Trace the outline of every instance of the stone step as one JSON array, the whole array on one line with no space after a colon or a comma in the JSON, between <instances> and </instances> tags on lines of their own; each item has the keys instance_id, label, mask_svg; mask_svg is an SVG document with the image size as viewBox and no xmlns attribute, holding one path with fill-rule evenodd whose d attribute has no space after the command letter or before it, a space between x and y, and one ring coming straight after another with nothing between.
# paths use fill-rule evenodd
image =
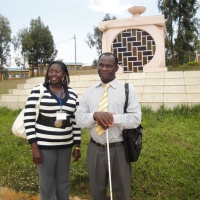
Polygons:
<instances>
[{"instance_id":1,"label":"stone step","mask_svg":"<svg viewBox=\"0 0 200 200\"><path fill-rule=\"evenodd\" d=\"M134 86L134 87L138 94L147 93L167 93L171 94L184 93L191 94L189 93L199 94L200 92L200 85L172 85L162 86L158 85L152 86L152 85L150 86ZM11 89L7 92L10 94L17 95L29 95L32 89L33 88L27 88L24 86L26 88L17 89ZM88 88L86 87L75 87L75 86L71 88L74 88L79 96L81 94ZM2 94L0 97L1 98Z\"/></svg>"},{"instance_id":2,"label":"stone step","mask_svg":"<svg viewBox=\"0 0 200 200\"><path fill-rule=\"evenodd\" d=\"M200 103L200 71L193 71L187 72L180 71L176 72L138 73L130 73L116 74L118 79L123 82L127 82L133 85L137 92L139 101L140 101L141 105L156 105L155 107L161 104L169 105L182 104L193 104ZM24 107L28 96L33 88L40 83L44 83L44 77L36 77L26 80L26 84L18 84L16 89L9 90L9 94L2 94L0 97L0 106L6 106L13 109L22 108ZM96 73L95 75L80 75L70 76L70 84L69 86L76 90L78 96L80 101L83 92L89 87L99 82L99 77Z\"/></svg>"},{"instance_id":3,"label":"stone step","mask_svg":"<svg viewBox=\"0 0 200 200\"><path fill-rule=\"evenodd\" d=\"M190 90L194 87L194 92L196 89L197 93L198 93L200 85L200 78L183 78L181 79L147 79L149 80L144 79L140 79L132 80L134 79L120 80L123 82L127 82L131 84L136 88L140 88L143 87L147 89L158 87L162 88L162 86L167 89L167 87L169 91L170 87L173 91L177 86L177 89L182 87L185 86ZM94 80L92 81L71 81L69 87L76 88L87 88L99 82ZM31 83L19 84L17 85L17 89L22 90L27 89L31 89L37 85L41 84L39 83L37 83L33 82L35 83ZM8 92L11 94L12 93L12 89Z\"/></svg>"}]
</instances>

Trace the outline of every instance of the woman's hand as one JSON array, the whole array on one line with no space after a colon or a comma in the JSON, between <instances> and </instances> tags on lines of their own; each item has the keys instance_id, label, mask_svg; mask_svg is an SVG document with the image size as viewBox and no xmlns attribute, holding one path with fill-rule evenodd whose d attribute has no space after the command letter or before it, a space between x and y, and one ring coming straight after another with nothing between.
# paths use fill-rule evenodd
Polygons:
<instances>
[{"instance_id":1,"label":"woman's hand","mask_svg":"<svg viewBox=\"0 0 200 200\"><path fill-rule=\"evenodd\" d=\"M35 142L31 144L32 148L32 156L33 162L37 165L42 164L42 158L40 150L36 142Z\"/></svg>"},{"instance_id":2,"label":"woman's hand","mask_svg":"<svg viewBox=\"0 0 200 200\"><path fill-rule=\"evenodd\" d=\"M81 158L80 146L75 146L74 151L73 149L72 155L74 158L73 162L75 162L79 160L79 158Z\"/></svg>"}]
</instances>

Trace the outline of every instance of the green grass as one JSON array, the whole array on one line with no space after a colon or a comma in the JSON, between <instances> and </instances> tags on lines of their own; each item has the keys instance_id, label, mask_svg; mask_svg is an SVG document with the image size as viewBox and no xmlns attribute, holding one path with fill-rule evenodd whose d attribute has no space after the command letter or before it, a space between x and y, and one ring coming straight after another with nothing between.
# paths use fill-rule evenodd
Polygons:
<instances>
[{"instance_id":1,"label":"green grass","mask_svg":"<svg viewBox=\"0 0 200 200\"><path fill-rule=\"evenodd\" d=\"M199 156L200 142L200 105L192 107L182 106L174 108L173 110L167 110L162 105L158 111L153 111L149 108L142 108L143 114L142 124L144 128L143 144L143 148L138 162L132 163L132 171L131 200L200 200L200 161ZM0 186L4 186L29 193L33 194L38 192L38 177L36 168L32 161L30 147L25 140L14 136L11 131L12 124L19 111L12 111L6 108L0 108L0 167ZM90 199L90 195L86 165L86 160L87 144L89 141L89 133L85 128L82 132L82 144L81 152L82 156L79 162L71 162L71 196L77 195L81 197Z\"/></svg>"},{"instance_id":2,"label":"green grass","mask_svg":"<svg viewBox=\"0 0 200 200\"><path fill-rule=\"evenodd\" d=\"M131 200L200 200L200 163L199 159L200 139L200 105L192 107L185 106L177 107L172 110L167 110L162 106L157 112L153 111L149 108L143 108L143 113L142 124L144 128L143 144L143 148L138 162L132 164L132 171ZM14 136L11 131L12 123L21 110L10 110L7 108L0 108L0 186L8 187L18 191L29 192L27 193L34 194L39 192L37 169L32 160L30 145L24 139ZM71 163L71 174L70 183L72 196L76 195L90 199L90 195L86 163L87 145L89 141L89 133L85 128L82 132L82 144L81 152L82 156L79 162ZM0 81L0 94L8 93L8 89L16 88L17 84L25 83L26 79L9 80ZM177 71L200 70L200 66L189 66L185 65L177 67L169 67L169 71ZM76 74L72 72L70 75L83 74L94 74L98 71L94 70L78 70Z\"/></svg>"},{"instance_id":3,"label":"green grass","mask_svg":"<svg viewBox=\"0 0 200 200\"><path fill-rule=\"evenodd\" d=\"M21 190L22 191L28 191L34 194L38 189L38 179L36 171L36 167L32 163L30 155L31 155L30 146L25 139L18 138L12 134L11 130L12 124L14 120L20 111L18 110L12 111L6 108L0 108L0 114L1 112L0 119L0 157L0 185L12 188L17 191Z\"/></svg>"},{"instance_id":4,"label":"green grass","mask_svg":"<svg viewBox=\"0 0 200 200\"><path fill-rule=\"evenodd\" d=\"M186 64L182 65L176 66L175 67L171 66L168 66L168 71L200 71L200 65L192 66L190 66Z\"/></svg>"}]
</instances>

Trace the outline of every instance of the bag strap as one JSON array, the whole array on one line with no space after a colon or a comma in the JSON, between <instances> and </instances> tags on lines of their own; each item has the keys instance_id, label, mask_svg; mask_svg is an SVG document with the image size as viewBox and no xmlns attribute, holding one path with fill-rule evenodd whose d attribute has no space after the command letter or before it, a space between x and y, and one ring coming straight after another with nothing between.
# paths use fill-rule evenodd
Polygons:
<instances>
[{"instance_id":1,"label":"bag strap","mask_svg":"<svg viewBox=\"0 0 200 200\"><path fill-rule=\"evenodd\" d=\"M128 103L129 89L129 87L128 82L127 84L126 82L124 86L125 88L125 99L126 97L124 108L124 112L125 114L127 109Z\"/></svg>"},{"instance_id":2,"label":"bag strap","mask_svg":"<svg viewBox=\"0 0 200 200\"><path fill-rule=\"evenodd\" d=\"M40 83L40 96L37 102L36 107L37 108L39 108L41 99L43 96L44 92L44 88L42 83Z\"/></svg>"},{"instance_id":3,"label":"bag strap","mask_svg":"<svg viewBox=\"0 0 200 200\"><path fill-rule=\"evenodd\" d=\"M38 101L40 101L43 96L44 92L44 88L42 83L40 83L40 96Z\"/></svg>"},{"instance_id":4,"label":"bag strap","mask_svg":"<svg viewBox=\"0 0 200 200\"><path fill-rule=\"evenodd\" d=\"M126 82L124 86L125 88L125 96L126 98L124 108L124 113L126 113L126 111L128 103L129 89L129 84L127 83ZM143 132L143 128L141 124L137 127L139 128L141 132Z\"/></svg>"}]
</instances>

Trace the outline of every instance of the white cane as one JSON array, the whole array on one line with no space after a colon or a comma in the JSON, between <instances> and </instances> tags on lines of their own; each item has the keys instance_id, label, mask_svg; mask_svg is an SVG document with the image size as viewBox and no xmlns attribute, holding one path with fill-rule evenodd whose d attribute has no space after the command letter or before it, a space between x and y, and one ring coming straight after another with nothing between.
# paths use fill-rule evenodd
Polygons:
<instances>
[{"instance_id":1,"label":"white cane","mask_svg":"<svg viewBox=\"0 0 200 200\"><path fill-rule=\"evenodd\" d=\"M108 129L106 129L106 134L107 146L107 150L108 164L109 179L110 187L110 200L113 200L112 193L112 184L111 175L110 160L110 153L109 144L108 133Z\"/></svg>"}]
</instances>

